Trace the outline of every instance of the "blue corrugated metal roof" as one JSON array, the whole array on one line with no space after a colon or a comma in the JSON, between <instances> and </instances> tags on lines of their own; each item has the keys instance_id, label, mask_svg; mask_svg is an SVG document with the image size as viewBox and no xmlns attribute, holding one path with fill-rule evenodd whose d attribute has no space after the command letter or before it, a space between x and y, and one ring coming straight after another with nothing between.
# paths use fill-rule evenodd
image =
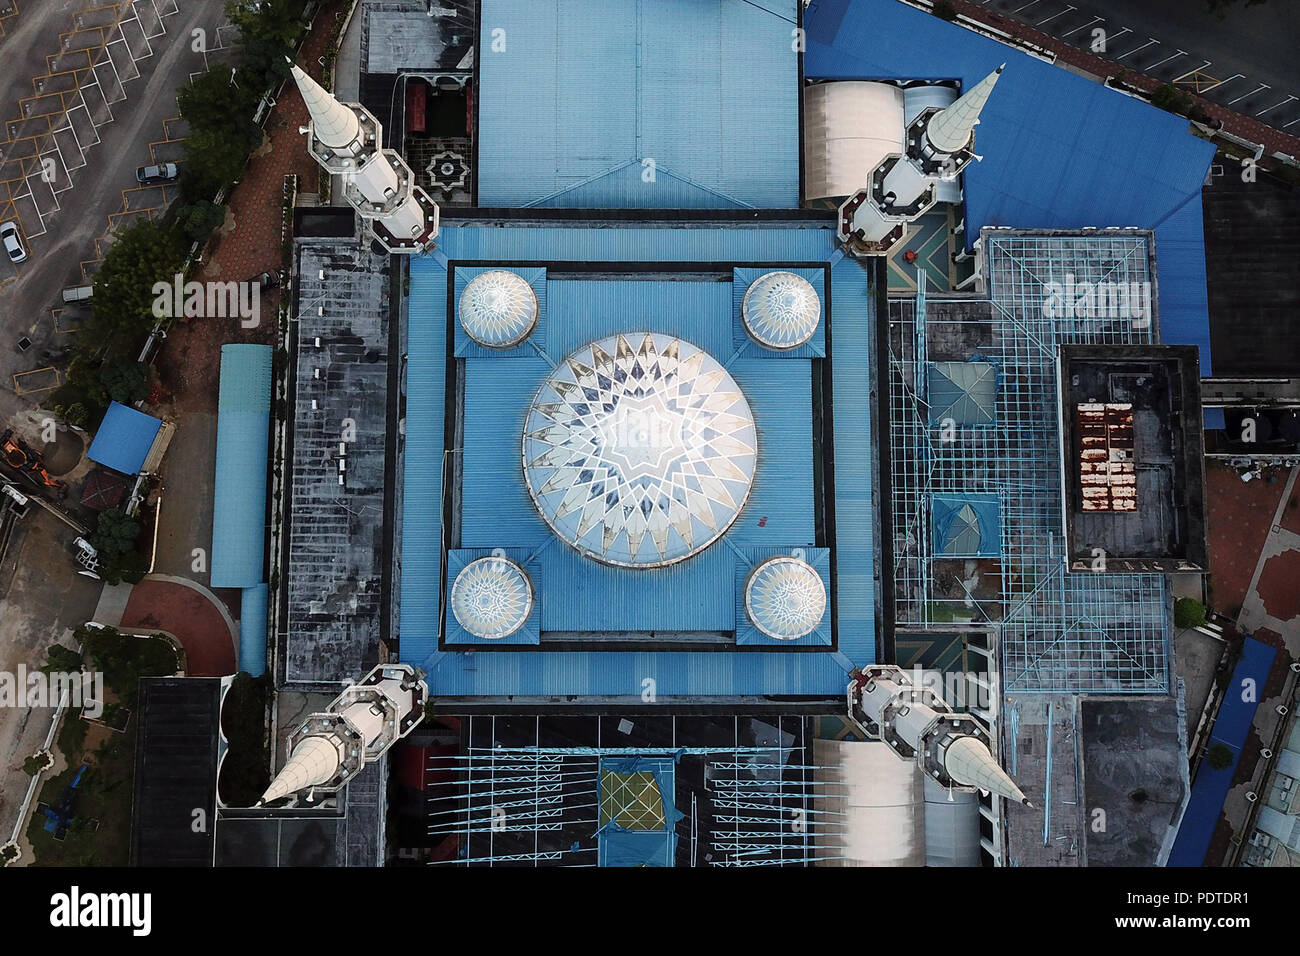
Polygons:
<instances>
[{"instance_id":1,"label":"blue corrugated metal roof","mask_svg":"<svg viewBox=\"0 0 1300 956\"><path fill-rule=\"evenodd\" d=\"M971 164L964 173L969 240L973 241L983 226L1070 229L1084 227L1134 226L1156 230L1162 341L1200 346L1203 376L1211 374L1200 190L1216 147L1189 134L1188 121L894 0L814 0L804 15L808 41L804 60L806 77L822 79L957 79L968 89L1005 61L1008 65L981 116L975 148L984 161Z\"/></svg>"},{"instance_id":2,"label":"blue corrugated metal roof","mask_svg":"<svg viewBox=\"0 0 1300 956\"><path fill-rule=\"evenodd\" d=\"M731 587L735 555L717 546L690 560L664 568L632 570L596 564L562 544L544 548L555 538L537 513L521 481L521 446L507 436L519 436L530 402L552 365L541 358L504 363L490 359L466 362L463 466L467 479L462 483L461 544L467 548L518 547L542 548L536 558L547 570L541 590L543 631L650 631L733 630L735 623ZM748 400L758 428L759 456L751 498L725 538L739 545L755 543L788 547L811 544L813 535L811 371L807 360L775 363L743 353L727 366ZM683 337L725 363L732 354L732 285L729 272L715 276L665 280L566 279L547 282L551 316L547 326L545 351L552 361L560 361L584 344L620 332L655 332Z\"/></svg>"},{"instance_id":3,"label":"blue corrugated metal roof","mask_svg":"<svg viewBox=\"0 0 1300 956\"><path fill-rule=\"evenodd\" d=\"M872 307L866 271L834 251L833 232L824 225L594 228L583 226L477 227L446 224L437 254L412 262L401 583L401 659L427 668L435 695L634 695L639 696L838 695L849 667L875 661L873 546L871 541L870 362ZM437 648L442 587L440 561L448 259L499 263L576 262L832 263L834 360L839 629L839 653L761 651L661 652L487 651L471 654ZM553 538L524 492L517 437L527 405L551 362L541 356L510 361L467 360L460 547L534 547L547 570L540 587L543 631L590 628L593 614L614 626L636 613L641 619L622 628L734 628L734 582L711 594L706 583L735 573L736 550L724 542L661 572L626 572L594 563ZM551 361L610 332L645 329L682 335L724 360L731 356L732 273L671 279L664 275L576 278L553 263L547 287L548 317L543 349ZM801 463L765 473L761 462L750 502L727 536L737 546L791 547L812 543L811 409L809 360L774 362L741 354L729 364L759 419L760 449Z\"/></svg>"},{"instance_id":4,"label":"blue corrugated metal roof","mask_svg":"<svg viewBox=\"0 0 1300 956\"><path fill-rule=\"evenodd\" d=\"M792 208L798 205L799 154L798 58L793 42L798 0L642 0L633 4L600 0L482 0L478 165L480 205L586 208Z\"/></svg>"},{"instance_id":5,"label":"blue corrugated metal roof","mask_svg":"<svg viewBox=\"0 0 1300 956\"><path fill-rule=\"evenodd\" d=\"M163 421L115 401L110 405L87 453L90 459L126 475L135 475L140 472L161 426Z\"/></svg>"},{"instance_id":6,"label":"blue corrugated metal roof","mask_svg":"<svg viewBox=\"0 0 1300 956\"><path fill-rule=\"evenodd\" d=\"M268 585L264 583L242 590L239 622L240 636L238 669L255 677L261 677L266 671L266 651L268 632L268 614L269 592Z\"/></svg>"},{"instance_id":7,"label":"blue corrugated metal roof","mask_svg":"<svg viewBox=\"0 0 1300 956\"><path fill-rule=\"evenodd\" d=\"M264 345L231 344L222 347L219 396L210 584L216 588L249 588L263 582L266 523L272 362L272 348Z\"/></svg>"}]
</instances>

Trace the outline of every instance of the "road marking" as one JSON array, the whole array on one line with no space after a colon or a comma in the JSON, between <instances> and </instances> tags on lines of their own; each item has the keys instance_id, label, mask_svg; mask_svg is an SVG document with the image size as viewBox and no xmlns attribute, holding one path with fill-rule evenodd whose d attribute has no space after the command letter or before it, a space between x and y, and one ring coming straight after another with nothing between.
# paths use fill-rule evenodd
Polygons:
<instances>
[{"instance_id":1,"label":"road marking","mask_svg":"<svg viewBox=\"0 0 1300 956\"><path fill-rule=\"evenodd\" d=\"M1280 128L1286 129L1300 121L1300 117L1296 119L1291 121L1285 124Z\"/></svg>"},{"instance_id":2,"label":"road marking","mask_svg":"<svg viewBox=\"0 0 1300 956\"><path fill-rule=\"evenodd\" d=\"M1139 47L1129 51L1127 53L1123 54L1116 58L1118 60L1137 52L1159 42L1152 37L1148 42Z\"/></svg>"},{"instance_id":3,"label":"road marking","mask_svg":"<svg viewBox=\"0 0 1300 956\"><path fill-rule=\"evenodd\" d=\"M1256 117L1262 116L1265 113L1284 105L1297 99L1296 95L1289 95L1286 99L1275 104L1255 114Z\"/></svg>"},{"instance_id":4,"label":"road marking","mask_svg":"<svg viewBox=\"0 0 1300 956\"><path fill-rule=\"evenodd\" d=\"M1013 11L1012 10L1012 15L1016 14L1039 2L1039 0L1031 0L1031 2L1027 3Z\"/></svg>"},{"instance_id":5,"label":"road marking","mask_svg":"<svg viewBox=\"0 0 1300 956\"><path fill-rule=\"evenodd\" d=\"M1244 78L1244 75L1240 74L1236 74L1232 76L1217 82L1206 88L1198 91L1203 94L1220 86L1234 79Z\"/></svg>"},{"instance_id":6,"label":"road marking","mask_svg":"<svg viewBox=\"0 0 1300 956\"><path fill-rule=\"evenodd\" d=\"M1178 50L1176 53L1147 68L1148 72L1152 71L1158 67L1163 65L1177 58L1177 57L1186 55L1186 51Z\"/></svg>"},{"instance_id":7,"label":"road marking","mask_svg":"<svg viewBox=\"0 0 1300 956\"><path fill-rule=\"evenodd\" d=\"M1116 34L1106 37L1106 43L1109 44L1116 40L1127 33L1133 32L1130 28L1124 27Z\"/></svg>"},{"instance_id":8,"label":"road marking","mask_svg":"<svg viewBox=\"0 0 1300 956\"><path fill-rule=\"evenodd\" d=\"M1071 5L1068 5L1067 9L1059 12L1037 23L1036 26L1041 26L1060 16L1077 10L1077 8Z\"/></svg>"},{"instance_id":9,"label":"road marking","mask_svg":"<svg viewBox=\"0 0 1300 956\"><path fill-rule=\"evenodd\" d=\"M1211 65L1212 61L1206 60L1200 66L1188 71L1180 76L1174 78L1171 82L1176 84L1193 75L1201 73L1205 68Z\"/></svg>"},{"instance_id":10,"label":"road marking","mask_svg":"<svg viewBox=\"0 0 1300 956\"><path fill-rule=\"evenodd\" d=\"M1266 84L1259 84L1261 85L1249 93L1244 94L1229 102L1226 105L1230 106L1241 100L1260 92L1272 88Z\"/></svg>"},{"instance_id":11,"label":"road marking","mask_svg":"<svg viewBox=\"0 0 1300 956\"><path fill-rule=\"evenodd\" d=\"M1060 38L1064 39L1073 33L1091 26L1096 23L1103 21L1103 18L1099 16L1094 16L1093 20L1088 23L1072 29L1061 35Z\"/></svg>"}]
</instances>

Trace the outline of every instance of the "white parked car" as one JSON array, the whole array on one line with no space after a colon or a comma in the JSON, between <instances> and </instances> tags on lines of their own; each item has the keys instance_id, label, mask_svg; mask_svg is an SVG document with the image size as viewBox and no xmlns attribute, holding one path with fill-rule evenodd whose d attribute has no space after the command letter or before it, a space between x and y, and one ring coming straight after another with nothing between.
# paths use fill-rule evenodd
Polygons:
<instances>
[{"instance_id":1,"label":"white parked car","mask_svg":"<svg viewBox=\"0 0 1300 956\"><path fill-rule=\"evenodd\" d=\"M11 261L15 263L20 263L28 259L28 254L23 244L21 234L17 223L11 220L0 225L0 242Z\"/></svg>"}]
</instances>

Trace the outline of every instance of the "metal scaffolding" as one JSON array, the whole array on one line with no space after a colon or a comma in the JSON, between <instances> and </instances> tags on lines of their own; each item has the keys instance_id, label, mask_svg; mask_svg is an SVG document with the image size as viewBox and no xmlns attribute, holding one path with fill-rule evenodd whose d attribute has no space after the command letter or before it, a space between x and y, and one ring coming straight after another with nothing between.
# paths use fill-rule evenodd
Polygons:
<instances>
[{"instance_id":1,"label":"metal scaffolding","mask_svg":"<svg viewBox=\"0 0 1300 956\"><path fill-rule=\"evenodd\" d=\"M679 865L749 866L808 865L815 859L814 835L841 825L830 814L813 809L813 796L833 785L813 779L819 767L809 763L802 717L794 732L773 718L771 743L743 744L738 719L733 732L713 746L476 746L471 742L462 754L430 756L425 768L441 793L426 800L425 823L432 843L454 836L460 844L460 855L443 863L467 865L527 865L596 866L601 829L599 808L602 760L629 757L668 758L676 763L676 792L663 794L664 800L684 814L674 827L681 846L676 855ZM476 724L490 722L494 731L483 739L500 740L494 718L468 718L472 742Z\"/></svg>"},{"instance_id":2,"label":"metal scaffolding","mask_svg":"<svg viewBox=\"0 0 1300 956\"><path fill-rule=\"evenodd\" d=\"M1167 693L1169 688L1169 600L1163 575L1066 572L1062 458L1057 375L1057 346L1068 344L1134 344L1151 342L1158 333L1154 318L1099 317L1051 307L1049 289L1094 284L1155 284L1150 234L1139 230L1100 230L1074 234L986 229L982 235L988 296L927 296L922 275L916 299L892 303L889 366L892 504L898 625L927 627L969 622L997 629L1002 653L1002 689L1007 692ZM931 424L924 396L929 361L986 361L997 367L996 422L962 429ZM977 561L936 557L931 517L931 494L996 494L1001 502L1000 558Z\"/></svg>"}]
</instances>

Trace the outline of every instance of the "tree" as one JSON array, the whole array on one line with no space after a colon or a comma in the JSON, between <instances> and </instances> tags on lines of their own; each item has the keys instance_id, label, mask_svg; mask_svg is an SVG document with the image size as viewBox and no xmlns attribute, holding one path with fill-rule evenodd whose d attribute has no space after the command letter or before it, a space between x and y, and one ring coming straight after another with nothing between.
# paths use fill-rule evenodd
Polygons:
<instances>
[{"instance_id":1,"label":"tree","mask_svg":"<svg viewBox=\"0 0 1300 956\"><path fill-rule=\"evenodd\" d=\"M1180 598L1175 602L1174 615L1175 626L1180 630L1203 626L1206 622L1206 609L1204 605L1192 598Z\"/></svg>"},{"instance_id":2,"label":"tree","mask_svg":"<svg viewBox=\"0 0 1300 956\"><path fill-rule=\"evenodd\" d=\"M78 333L78 345L97 351L112 346L119 354L133 350L139 337L154 324L157 317L153 315L154 285L160 282L172 283L175 275L182 273L185 261L185 250L176 231L151 220L139 220L123 232L109 250L95 278L93 302L93 319Z\"/></svg>"},{"instance_id":3,"label":"tree","mask_svg":"<svg viewBox=\"0 0 1300 956\"><path fill-rule=\"evenodd\" d=\"M244 0L227 0L225 10L227 21L239 28L239 56L242 81L259 93L290 74L286 58L291 58L294 45L305 29L302 18L306 5L305 0L272 0L268 2L248 2Z\"/></svg>"},{"instance_id":4,"label":"tree","mask_svg":"<svg viewBox=\"0 0 1300 956\"><path fill-rule=\"evenodd\" d=\"M255 92L235 84L229 70L222 68L204 72L177 94L178 105L189 129L184 145L186 174L182 184L183 193L192 200L207 199L239 178L249 153L262 141L262 130L252 119L257 98Z\"/></svg>"},{"instance_id":5,"label":"tree","mask_svg":"<svg viewBox=\"0 0 1300 956\"><path fill-rule=\"evenodd\" d=\"M74 402L63 409L61 417L70 426L77 427L81 427L85 425L88 418L88 414L85 405L79 402Z\"/></svg>"},{"instance_id":6,"label":"tree","mask_svg":"<svg viewBox=\"0 0 1300 956\"><path fill-rule=\"evenodd\" d=\"M1233 762L1233 754L1230 748L1221 743L1215 743L1208 750L1206 754L1206 761L1213 770L1226 770Z\"/></svg>"},{"instance_id":7,"label":"tree","mask_svg":"<svg viewBox=\"0 0 1300 956\"><path fill-rule=\"evenodd\" d=\"M936 0L932 8L932 13L936 16L950 22L955 22L958 18L958 12L951 0Z\"/></svg>"},{"instance_id":8,"label":"tree","mask_svg":"<svg viewBox=\"0 0 1300 956\"><path fill-rule=\"evenodd\" d=\"M148 395L149 391L149 374L148 367L142 363L134 361L108 360L100 370L100 379L111 399L124 404L132 404Z\"/></svg>"},{"instance_id":9,"label":"tree","mask_svg":"<svg viewBox=\"0 0 1300 956\"><path fill-rule=\"evenodd\" d=\"M43 669L49 672L58 672L67 673L80 671L82 664L82 656L79 652L60 644L53 644L46 651L46 663Z\"/></svg>"},{"instance_id":10,"label":"tree","mask_svg":"<svg viewBox=\"0 0 1300 956\"><path fill-rule=\"evenodd\" d=\"M176 213L176 225L188 238L201 244L206 242L214 230L224 223L226 215L226 208L206 200L199 200L193 203L179 207Z\"/></svg>"},{"instance_id":11,"label":"tree","mask_svg":"<svg viewBox=\"0 0 1300 956\"><path fill-rule=\"evenodd\" d=\"M140 531L140 524L135 520L127 516L118 508L111 508L100 513L96 530L91 535L89 539L102 558L106 555L116 557L133 550Z\"/></svg>"}]
</instances>

